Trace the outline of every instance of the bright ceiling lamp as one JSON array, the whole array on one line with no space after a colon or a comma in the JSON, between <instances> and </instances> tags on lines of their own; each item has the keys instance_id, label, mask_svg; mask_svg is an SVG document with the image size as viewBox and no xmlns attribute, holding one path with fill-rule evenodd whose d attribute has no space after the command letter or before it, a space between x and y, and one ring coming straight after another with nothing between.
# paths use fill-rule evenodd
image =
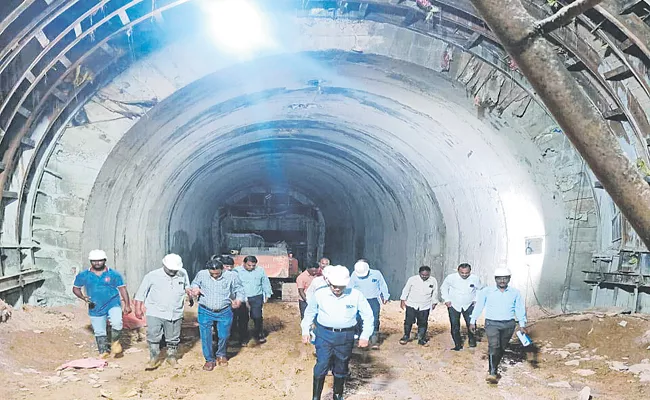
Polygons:
<instances>
[{"instance_id":1,"label":"bright ceiling lamp","mask_svg":"<svg viewBox=\"0 0 650 400\"><path fill-rule=\"evenodd\" d=\"M206 16L209 31L218 46L225 50L238 53L248 53L271 46L270 34L267 23L260 10L250 2L246 0L203 0L201 4Z\"/></svg>"}]
</instances>

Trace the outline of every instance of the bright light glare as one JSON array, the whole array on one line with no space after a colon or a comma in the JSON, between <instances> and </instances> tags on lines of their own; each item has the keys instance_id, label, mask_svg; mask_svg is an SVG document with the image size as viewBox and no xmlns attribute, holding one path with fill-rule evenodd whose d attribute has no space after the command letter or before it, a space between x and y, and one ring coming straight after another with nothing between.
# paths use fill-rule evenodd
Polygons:
<instances>
[{"instance_id":1,"label":"bright light glare","mask_svg":"<svg viewBox=\"0 0 650 400\"><path fill-rule=\"evenodd\" d=\"M244 0L206 0L202 2L202 8L205 12L211 33L218 45L226 50L242 53L249 52L270 46L270 41L269 34L265 20L258 9L248 1Z\"/></svg>"}]
</instances>

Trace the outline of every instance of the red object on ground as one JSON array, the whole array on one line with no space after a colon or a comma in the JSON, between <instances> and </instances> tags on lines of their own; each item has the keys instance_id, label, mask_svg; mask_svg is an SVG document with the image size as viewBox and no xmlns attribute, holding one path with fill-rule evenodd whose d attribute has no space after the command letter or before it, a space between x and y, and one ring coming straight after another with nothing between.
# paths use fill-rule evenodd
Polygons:
<instances>
[{"instance_id":1,"label":"red object on ground","mask_svg":"<svg viewBox=\"0 0 650 400\"><path fill-rule=\"evenodd\" d=\"M102 368L107 365L107 361L101 359L91 358L87 358L83 359L79 359L70 361L58 367L57 370L70 369L70 368L81 369L87 369Z\"/></svg>"}]
</instances>

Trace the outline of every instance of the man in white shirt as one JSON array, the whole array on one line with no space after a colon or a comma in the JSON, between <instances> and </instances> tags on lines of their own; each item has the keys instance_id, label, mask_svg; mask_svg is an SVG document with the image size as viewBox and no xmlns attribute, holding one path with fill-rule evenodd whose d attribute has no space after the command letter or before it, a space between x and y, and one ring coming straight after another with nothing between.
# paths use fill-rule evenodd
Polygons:
<instances>
[{"instance_id":1,"label":"man in white shirt","mask_svg":"<svg viewBox=\"0 0 650 400\"><path fill-rule=\"evenodd\" d=\"M419 345L428 346L428 342L427 333L429 312L436 307L438 300L438 284L436 279L431 276L431 269L427 266L421 266L419 269L419 274L409 278L403 290L400 298L401 302L401 308L406 310L404 326L404 335L400 340L400 344L405 345L410 339L410 335L413 323L417 321L418 331L417 336Z\"/></svg>"},{"instance_id":2,"label":"man in white shirt","mask_svg":"<svg viewBox=\"0 0 650 400\"><path fill-rule=\"evenodd\" d=\"M343 266L330 266L327 271L328 287L317 290L309 300L301 326L303 343L307 344L310 340L310 328L315 319L316 324L315 339L316 356L317 360L313 371L313 400L320 400L325 378L331 368L334 377L333 394L334 400L343 400L344 383L349 374L349 363L355 341L354 336L357 323L357 315L361 316L363 328L359 338L359 347L367 347L374 327L374 319L371 307L361 292L355 289L347 287L350 277L348 269Z\"/></svg>"},{"instance_id":3,"label":"man in white shirt","mask_svg":"<svg viewBox=\"0 0 650 400\"><path fill-rule=\"evenodd\" d=\"M476 292L482 288L480 280L477 276L471 274L471 265L467 263L462 263L457 267L457 272L447 276L443 282L440 289L442 298L448 310L451 327L451 334L455 345L452 351L460 351L463 347L463 341L460 330L460 317L462 313L468 332L468 341L470 347L476 347L476 340L474 335L470 328L470 317L476 301Z\"/></svg>"}]
</instances>

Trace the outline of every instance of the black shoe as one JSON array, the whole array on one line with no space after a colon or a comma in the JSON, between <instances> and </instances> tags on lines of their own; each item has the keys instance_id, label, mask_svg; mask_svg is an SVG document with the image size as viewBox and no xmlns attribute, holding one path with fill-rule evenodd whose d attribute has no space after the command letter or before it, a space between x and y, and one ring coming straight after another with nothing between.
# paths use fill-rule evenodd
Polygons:
<instances>
[{"instance_id":1,"label":"black shoe","mask_svg":"<svg viewBox=\"0 0 650 400\"><path fill-rule=\"evenodd\" d=\"M463 346L456 345L456 346L450 349L453 351L459 351L463 349Z\"/></svg>"},{"instance_id":2,"label":"black shoe","mask_svg":"<svg viewBox=\"0 0 650 400\"><path fill-rule=\"evenodd\" d=\"M470 348L474 348L477 347L477 343L475 342L470 342L469 345Z\"/></svg>"},{"instance_id":3,"label":"black shoe","mask_svg":"<svg viewBox=\"0 0 650 400\"><path fill-rule=\"evenodd\" d=\"M423 347L428 347L429 345L429 344L428 340L418 340L418 345L425 346Z\"/></svg>"},{"instance_id":4,"label":"black shoe","mask_svg":"<svg viewBox=\"0 0 650 400\"><path fill-rule=\"evenodd\" d=\"M408 336L404 336L400 339L399 343L403 345L407 344L409 341L410 337Z\"/></svg>"}]
</instances>

